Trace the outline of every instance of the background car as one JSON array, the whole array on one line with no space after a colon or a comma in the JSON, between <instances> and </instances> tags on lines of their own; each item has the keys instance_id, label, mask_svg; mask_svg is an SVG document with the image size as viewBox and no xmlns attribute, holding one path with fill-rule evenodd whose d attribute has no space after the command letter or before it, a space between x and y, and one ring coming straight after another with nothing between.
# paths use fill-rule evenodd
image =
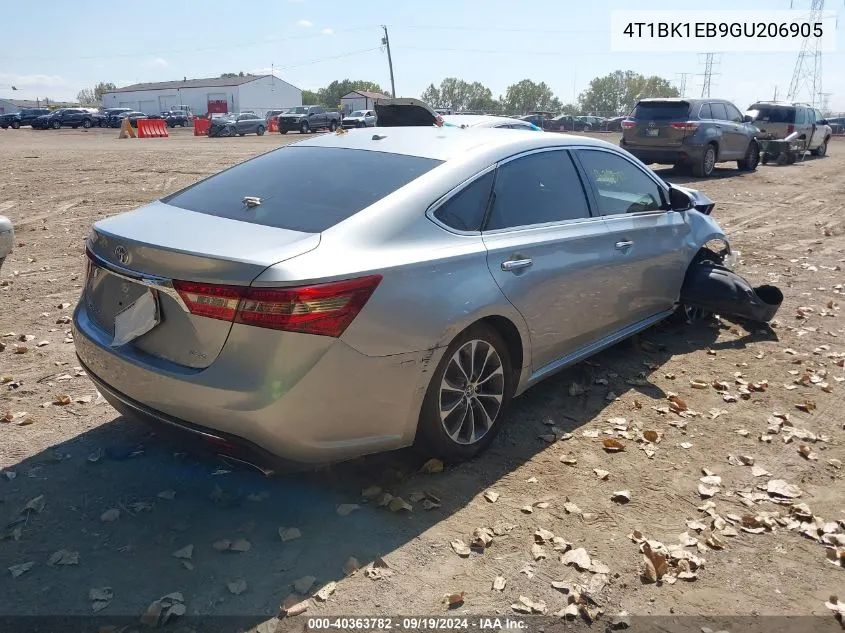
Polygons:
<instances>
[{"instance_id":1,"label":"background car","mask_svg":"<svg viewBox=\"0 0 845 633\"><path fill-rule=\"evenodd\" d=\"M102 111L103 116L105 117L105 125L108 127L119 127L119 117L123 114L135 111L131 108L120 107L116 108L107 108Z\"/></svg>"},{"instance_id":2,"label":"background car","mask_svg":"<svg viewBox=\"0 0 845 633\"><path fill-rule=\"evenodd\" d=\"M582 117L578 117L571 115L562 114L550 119L546 123L546 129L550 131L590 131L592 127L591 123Z\"/></svg>"},{"instance_id":3,"label":"background car","mask_svg":"<svg viewBox=\"0 0 845 633\"><path fill-rule=\"evenodd\" d=\"M279 132L285 134L290 131L298 131L303 134L310 133L315 130L324 129L335 131L341 124L340 112L328 111L322 106L297 106L278 116Z\"/></svg>"},{"instance_id":4,"label":"background car","mask_svg":"<svg viewBox=\"0 0 845 633\"><path fill-rule=\"evenodd\" d=\"M137 122L139 119L150 118L156 118L160 119L161 115L148 115L139 111L129 111L120 113L110 119L112 120L111 127L121 127L123 120L128 120L132 127L137 127Z\"/></svg>"},{"instance_id":5,"label":"background car","mask_svg":"<svg viewBox=\"0 0 845 633\"><path fill-rule=\"evenodd\" d=\"M755 171L759 161L758 129L750 123L751 117L745 116L729 101L718 99L653 98L640 100L629 117L622 124L623 132L620 146L647 164L657 163L674 165L679 168L690 167L695 177L711 176L717 162L737 161L738 168L743 171Z\"/></svg>"},{"instance_id":6,"label":"background car","mask_svg":"<svg viewBox=\"0 0 845 633\"><path fill-rule=\"evenodd\" d=\"M50 113L49 108L24 108L19 111L20 112L0 115L0 128L5 129L9 127L17 129L22 126L31 125L36 118Z\"/></svg>"},{"instance_id":7,"label":"background car","mask_svg":"<svg viewBox=\"0 0 845 633\"><path fill-rule=\"evenodd\" d=\"M208 137L232 136L249 134L254 133L260 136L263 135L267 128L267 124L265 119L253 113L242 113L238 114L229 114L213 118L208 131Z\"/></svg>"},{"instance_id":8,"label":"background car","mask_svg":"<svg viewBox=\"0 0 845 633\"><path fill-rule=\"evenodd\" d=\"M102 114L95 110L84 108L65 108L54 111L49 120L49 127L53 129L59 129L63 127L70 127L74 129L81 127L87 129L93 127L100 127L105 118Z\"/></svg>"},{"instance_id":9,"label":"background car","mask_svg":"<svg viewBox=\"0 0 845 633\"><path fill-rule=\"evenodd\" d=\"M269 124L270 120L277 118L281 114L287 111L289 109L271 109L266 112L264 117L266 122Z\"/></svg>"},{"instance_id":10,"label":"background car","mask_svg":"<svg viewBox=\"0 0 845 633\"><path fill-rule=\"evenodd\" d=\"M12 252L14 245L14 232L12 223L6 216L0 216L0 268L1 268L6 257Z\"/></svg>"},{"instance_id":11,"label":"background car","mask_svg":"<svg viewBox=\"0 0 845 633\"><path fill-rule=\"evenodd\" d=\"M374 127L376 124L376 119L375 112L371 110L358 110L352 112L343 118L341 124L345 128L353 128Z\"/></svg>"},{"instance_id":12,"label":"background car","mask_svg":"<svg viewBox=\"0 0 845 633\"><path fill-rule=\"evenodd\" d=\"M459 114L457 115L447 115L442 117L444 125L458 127L474 127L508 129L516 129L536 131L544 131L540 127L528 121L506 117L487 115L475 115Z\"/></svg>"},{"instance_id":13,"label":"background car","mask_svg":"<svg viewBox=\"0 0 845 633\"><path fill-rule=\"evenodd\" d=\"M760 139L782 139L796 131L798 139L804 139L807 143L807 149L815 156L825 156L832 133L832 129L822 115L820 111L807 104L780 102L756 102L748 107L747 114L753 123L759 130Z\"/></svg>"},{"instance_id":14,"label":"background car","mask_svg":"<svg viewBox=\"0 0 845 633\"><path fill-rule=\"evenodd\" d=\"M604 129L608 131L622 131L622 121L626 120L629 117L626 115L624 116L618 116L609 118L605 120L604 125Z\"/></svg>"},{"instance_id":15,"label":"background car","mask_svg":"<svg viewBox=\"0 0 845 633\"><path fill-rule=\"evenodd\" d=\"M123 413L210 437L221 450L252 450L300 463L322 463L421 443L428 454L457 462L477 455L493 441L509 400L552 373L673 314L687 268L707 240L725 235L708 213L713 203L698 193L669 186L628 154L603 141L548 134L515 134L492 129L436 127L437 117L376 105L380 126L390 127L389 134L325 134L268 152L139 209L98 221L87 243L88 276L74 316L73 337L83 369L110 403Z\"/></svg>"},{"instance_id":16,"label":"background car","mask_svg":"<svg viewBox=\"0 0 845 633\"><path fill-rule=\"evenodd\" d=\"M191 125L191 119L185 111L176 110L162 113L162 115L168 127L173 128L178 126L181 127L187 127Z\"/></svg>"}]
</instances>

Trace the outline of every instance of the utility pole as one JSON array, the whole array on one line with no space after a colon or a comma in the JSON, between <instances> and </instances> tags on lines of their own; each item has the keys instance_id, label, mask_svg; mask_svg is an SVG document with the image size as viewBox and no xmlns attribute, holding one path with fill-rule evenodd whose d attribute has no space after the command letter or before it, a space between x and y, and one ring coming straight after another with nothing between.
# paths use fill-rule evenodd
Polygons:
<instances>
[{"instance_id":1,"label":"utility pole","mask_svg":"<svg viewBox=\"0 0 845 633\"><path fill-rule=\"evenodd\" d=\"M678 74L679 78L678 82L678 86L680 97L686 97L687 77L693 74L688 72L683 72Z\"/></svg>"},{"instance_id":2,"label":"utility pole","mask_svg":"<svg viewBox=\"0 0 845 633\"><path fill-rule=\"evenodd\" d=\"M385 25L382 25L384 35L382 39L382 45L386 47L389 65L392 97L396 98L395 84L390 45L389 40L387 28Z\"/></svg>"},{"instance_id":3,"label":"utility pole","mask_svg":"<svg viewBox=\"0 0 845 633\"><path fill-rule=\"evenodd\" d=\"M773 101L777 102L778 88L776 85L774 89L774 94Z\"/></svg>"},{"instance_id":4,"label":"utility pole","mask_svg":"<svg viewBox=\"0 0 845 633\"><path fill-rule=\"evenodd\" d=\"M703 98L709 98L710 96L711 83L713 71L713 63L714 53L707 53L705 56L705 68L703 76L703 80L701 96Z\"/></svg>"}]
</instances>

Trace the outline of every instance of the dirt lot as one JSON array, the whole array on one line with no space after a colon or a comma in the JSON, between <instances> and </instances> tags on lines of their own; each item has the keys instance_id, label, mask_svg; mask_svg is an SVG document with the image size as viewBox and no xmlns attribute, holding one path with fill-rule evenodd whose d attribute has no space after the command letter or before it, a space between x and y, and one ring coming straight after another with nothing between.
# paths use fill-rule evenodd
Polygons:
<instances>
[{"instance_id":1,"label":"dirt lot","mask_svg":"<svg viewBox=\"0 0 845 633\"><path fill-rule=\"evenodd\" d=\"M845 141L831 143L829 156L786 167L767 166L747 175L725 166L705 182L664 172L667 179L699 187L717 202L715 215L743 253L741 271L755 283L777 283L787 297L772 330L722 321L695 327L660 326L542 383L514 402L501 435L482 459L433 474L418 472L423 460L407 452L379 456L310 473L267 478L184 452L182 447L115 413L78 368L66 321L81 291L84 240L93 221L149 202L250 156L298 139L297 135L217 139L195 138L180 129L169 139L117 140L114 130L42 132L25 129L0 132L0 211L14 220L19 245L2 269L0 295L0 410L10 421L0 424L0 569L0 618L18 615L89 615L100 607L98 624L137 619L156 598L181 591L188 615L240 616L244 630L273 617L291 593L309 594L335 580L337 590L325 601L311 600L296 624L313 615L477 614L509 616L522 597L556 621L576 592L592 616L600 608L598 631L621 610L634 615L817 615L812 630L840 629L824 602L837 593L845 601L845 571L828 561L822 531L845 533L845 455L842 284ZM631 536L635 531L676 551L669 575L660 583L643 582L644 556ZM411 502L413 511L392 512L361 493L373 485ZM490 547L459 557L450 542L470 542L476 528L496 528ZM576 561L587 570L560 561L562 540L534 545L550 532L593 559ZM814 517L766 492L780 480L792 485L793 504L806 503ZM465 592L463 605L447 612L443 594ZM671 393L677 393L691 411L669 411ZM605 452L602 437L621 441L625 451ZM283 542L279 528L297 527L301 537ZM426 511L422 491L440 499L440 506ZM390 570L364 573L378 555ZM344 568L354 556L363 569L347 577ZM224 538L237 543L237 551L218 551ZM658 431L660 442L646 442L640 432ZM613 501L616 491L629 491L629 503ZM507 583L501 591L490 588L498 575ZM93 601L90 589L112 588ZM701 481L705 468L722 479ZM808 413L798 409L808 400L817 406ZM53 404L67 394L70 404Z\"/></svg>"}]
</instances>

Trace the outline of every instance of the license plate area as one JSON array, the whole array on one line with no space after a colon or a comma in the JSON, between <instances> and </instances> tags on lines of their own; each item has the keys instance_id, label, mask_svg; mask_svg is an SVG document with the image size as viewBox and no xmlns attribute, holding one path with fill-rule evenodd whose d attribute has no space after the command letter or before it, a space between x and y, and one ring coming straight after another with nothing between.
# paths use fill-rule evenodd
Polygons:
<instances>
[{"instance_id":1,"label":"license plate area","mask_svg":"<svg viewBox=\"0 0 845 633\"><path fill-rule=\"evenodd\" d=\"M89 262L85 293L87 310L89 315L101 329L114 337L115 331L115 318L136 302L147 293L153 292L146 286L124 279L112 274L106 269Z\"/></svg>"},{"instance_id":2,"label":"license plate area","mask_svg":"<svg viewBox=\"0 0 845 633\"><path fill-rule=\"evenodd\" d=\"M650 128L645 130L645 136L652 137L658 137L659 135L659 129L657 128Z\"/></svg>"}]
</instances>

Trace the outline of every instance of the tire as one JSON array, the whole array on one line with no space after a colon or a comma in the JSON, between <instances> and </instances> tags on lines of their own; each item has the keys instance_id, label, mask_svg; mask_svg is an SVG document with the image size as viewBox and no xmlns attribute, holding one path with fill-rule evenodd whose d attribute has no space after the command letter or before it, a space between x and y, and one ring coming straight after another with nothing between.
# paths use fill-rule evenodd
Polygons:
<instances>
[{"instance_id":1,"label":"tire","mask_svg":"<svg viewBox=\"0 0 845 633\"><path fill-rule=\"evenodd\" d=\"M668 317L668 322L677 325L685 325L687 326L707 322L712 318L713 313L698 307L690 306L680 302L677 307L674 313ZM694 257L689 266L690 267L698 265L704 262L712 262L722 265L725 259L719 254L707 248L701 248Z\"/></svg>"},{"instance_id":2,"label":"tire","mask_svg":"<svg viewBox=\"0 0 845 633\"><path fill-rule=\"evenodd\" d=\"M507 346L497 331L488 325L479 323L467 328L452 341L434 372L421 408L415 443L430 456L437 456L445 461L458 462L472 459L488 447L501 427L501 418L513 392L513 371ZM476 381L471 385L466 385L466 371ZM443 419L442 412L451 405L452 396L455 403ZM476 420L486 428L476 429ZM485 392L479 397L478 385ZM474 368L479 373L472 376ZM486 417L487 423L481 423Z\"/></svg>"},{"instance_id":3,"label":"tire","mask_svg":"<svg viewBox=\"0 0 845 633\"><path fill-rule=\"evenodd\" d=\"M310 126L309 125L307 121L303 121L300 126L300 133L303 134L307 134L311 132Z\"/></svg>"},{"instance_id":4,"label":"tire","mask_svg":"<svg viewBox=\"0 0 845 633\"><path fill-rule=\"evenodd\" d=\"M738 170L751 172L756 170L759 163L760 153L759 146L755 141L751 141L744 158L738 161L737 160Z\"/></svg>"},{"instance_id":5,"label":"tire","mask_svg":"<svg viewBox=\"0 0 845 633\"><path fill-rule=\"evenodd\" d=\"M364 128L366 124L364 123L366 122L357 122L356 125L357 128Z\"/></svg>"},{"instance_id":6,"label":"tire","mask_svg":"<svg viewBox=\"0 0 845 633\"><path fill-rule=\"evenodd\" d=\"M337 129L337 122L333 120L332 120L329 125L329 131L331 132L335 132Z\"/></svg>"},{"instance_id":7,"label":"tire","mask_svg":"<svg viewBox=\"0 0 845 633\"><path fill-rule=\"evenodd\" d=\"M265 129L263 126L258 126L256 133L259 136L263 136Z\"/></svg>"},{"instance_id":8,"label":"tire","mask_svg":"<svg viewBox=\"0 0 845 633\"><path fill-rule=\"evenodd\" d=\"M19 129L21 126L20 122L14 121L11 125L12 128L15 129Z\"/></svg>"},{"instance_id":9,"label":"tire","mask_svg":"<svg viewBox=\"0 0 845 633\"><path fill-rule=\"evenodd\" d=\"M5 125L0 125L0 129L8 129L9 126L4 124Z\"/></svg>"},{"instance_id":10,"label":"tire","mask_svg":"<svg viewBox=\"0 0 845 633\"><path fill-rule=\"evenodd\" d=\"M814 150L810 150L812 155L818 157L826 157L827 147L829 140L827 137L820 146Z\"/></svg>"},{"instance_id":11,"label":"tire","mask_svg":"<svg viewBox=\"0 0 845 633\"><path fill-rule=\"evenodd\" d=\"M245 136L245 133L241 132L236 133L241 137Z\"/></svg>"},{"instance_id":12,"label":"tire","mask_svg":"<svg viewBox=\"0 0 845 633\"><path fill-rule=\"evenodd\" d=\"M85 129L89 129L92 127L92 123L90 119L84 119L82 123L82 127Z\"/></svg>"},{"instance_id":13,"label":"tire","mask_svg":"<svg viewBox=\"0 0 845 633\"><path fill-rule=\"evenodd\" d=\"M716 159L716 146L711 143L707 147L700 160L692 164L692 174L696 177L710 177L712 174L715 167Z\"/></svg>"},{"instance_id":14,"label":"tire","mask_svg":"<svg viewBox=\"0 0 845 633\"><path fill-rule=\"evenodd\" d=\"M765 165L769 162L770 158L769 154L766 152L762 152L760 159L761 164Z\"/></svg>"},{"instance_id":15,"label":"tire","mask_svg":"<svg viewBox=\"0 0 845 633\"><path fill-rule=\"evenodd\" d=\"M288 130L280 127L279 129L279 133L283 135L287 134L288 132Z\"/></svg>"},{"instance_id":16,"label":"tire","mask_svg":"<svg viewBox=\"0 0 845 633\"><path fill-rule=\"evenodd\" d=\"M51 127L56 130L60 129L61 127L61 123L57 121L53 121L55 122L52 122Z\"/></svg>"}]
</instances>

